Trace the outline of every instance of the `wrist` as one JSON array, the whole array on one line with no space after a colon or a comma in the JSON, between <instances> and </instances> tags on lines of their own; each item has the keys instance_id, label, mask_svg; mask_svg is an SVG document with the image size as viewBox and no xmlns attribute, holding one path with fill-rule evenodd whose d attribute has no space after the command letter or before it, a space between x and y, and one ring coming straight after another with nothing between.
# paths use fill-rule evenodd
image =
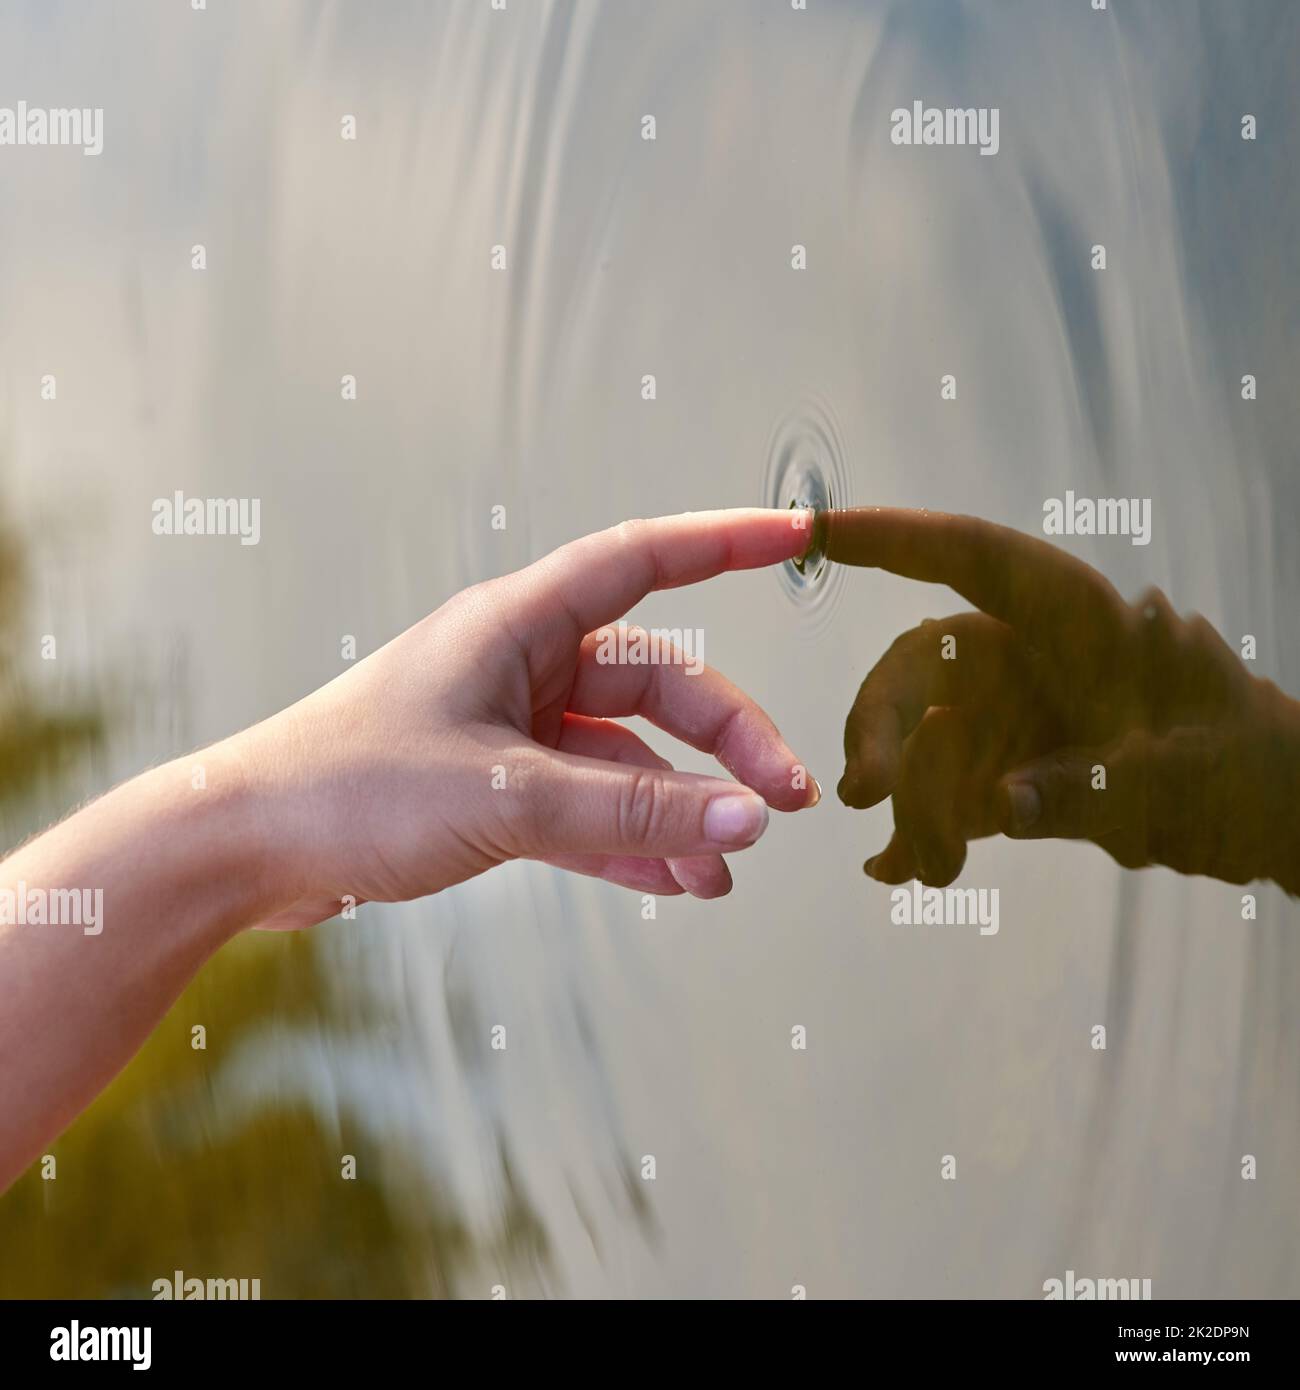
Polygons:
<instances>
[{"instance_id":1,"label":"wrist","mask_svg":"<svg viewBox=\"0 0 1300 1390\"><path fill-rule=\"evenodd\" d=\"M1270 681L1259 680L1263 713L1262 721L1266 750L1262 773L1265 783L1259 790L1268 812L1261 876L1272 880L1290 894L1300 895L1300 703L1286 695Z\"/></svg>"},{"instance_id":2,"label":"wrist","mask_svg":"<svg viewBox=\"0 0 1300 1390\"><path fill-rule=\"evenodd\" d=\"M245 929L274 915L296 896L287 834L292 823L283 811L283 797L273 778L267 777L241 734L156 769L145 776L154 780L167 826L167 839L175 848L173 872L206 910L198 929L211 937L214 948Z\"/></svg>"}]
</instances>

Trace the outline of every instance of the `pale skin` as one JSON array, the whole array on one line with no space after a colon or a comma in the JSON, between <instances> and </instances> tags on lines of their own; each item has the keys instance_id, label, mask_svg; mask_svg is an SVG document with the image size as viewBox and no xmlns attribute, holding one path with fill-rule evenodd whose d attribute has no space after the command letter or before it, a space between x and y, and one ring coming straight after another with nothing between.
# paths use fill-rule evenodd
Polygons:
<instances>
[{"instance_id":1,"label":"pale skin","mask_svg":"<svg viewBox=\"0 0 1300 1390\"><path fill-rule=\"evenodd\" d=\"M346 673L260 725L128 781L12 853L0 867L0 889L102 888L103 930L90 937L73 925L0 925L0 1191L12 1182L129 1060L206 959L245 928L303 928L338 915L348 901L402 901L433 894L513 859L536 859L646 893L718 897L733 886L724 855L752 846L768 825L768 807L789 813L816 804L821 792L764 711L715 670L688 675L685 664L619 665L597 661L598 633L649 593L794 558L808 548L810 513L733 510L628 523L568 544L523 570L467 589ZM714 755L731 778L677 772L616 718L638 714L692 747Z\"/></svg>"},{"instance_id":2,"label":"pale skin","mask_svg":"<svg viewBox=\"0 0 1300 1390\"><path fill-rule=\"evenodd\" d=\"M767 826L768 808L791 812L816 805L821 792L761 708L713 670L688 676L686 664L604 665L598 635L649 592L782 562L808 549L809 513L759 510L703 513L628 524L573 542L523 570L465 591L342 676L258 726L124 784L18 850L0 866L0 888L102 888L104 930L91 938L72 926L0 926L0 1191L11 1182L126 1063L206 959L244 928L301 929L337 915L347 902L410 900L437 892L512 859L535 859L647 893L719 897L732 887L724 855L752 846ZM865 867L878 881L947 884L962 870L968 841L987 835L1091 840L1128 868L1154 864L1240 883L1267 878L1300 893L1300 704L1252 673L1202 617L1179 618L1156 590L1128 605L1097 571L1043 541L970 517L875 508L823 515L818 538L833 562L881 568L955 589L977 607L900 636L865 679L846 724L841 800L855 808L893 799L894 836ZM712 753L735 780L677 773L616 718L639 714L692 747Z\"/></svg>"}]
</instances>

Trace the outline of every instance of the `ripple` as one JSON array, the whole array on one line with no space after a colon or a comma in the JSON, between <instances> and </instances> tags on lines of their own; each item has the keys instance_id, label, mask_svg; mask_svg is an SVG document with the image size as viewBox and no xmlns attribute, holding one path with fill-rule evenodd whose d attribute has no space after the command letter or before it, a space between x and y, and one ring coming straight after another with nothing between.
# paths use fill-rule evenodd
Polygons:
<instances>
[{"instance_id":1,"label":"ripple","mask_svg":"<svg viewBox=\"0 0 1300 1390\"><path fill-rule=\"evenodd\" d=\"M818 397L808 397L786 412L775 426L768 446L763 496L764 506L781 508L812 507L817 512L851 505L841 434L830 406ZM831 564L816 545L803 558L783 563L778 570L781 586L791 601L811 614L817 627L825 626L843 588L843 567Z\"/></svg>"}]
</instances>

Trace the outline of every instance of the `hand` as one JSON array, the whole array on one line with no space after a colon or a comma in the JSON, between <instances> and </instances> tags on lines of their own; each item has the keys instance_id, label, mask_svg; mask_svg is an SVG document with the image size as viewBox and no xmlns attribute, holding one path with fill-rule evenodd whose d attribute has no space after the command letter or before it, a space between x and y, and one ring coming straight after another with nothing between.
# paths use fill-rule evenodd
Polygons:
<instances>
[{"instance_id":1,"label":"hand","mask_svg":"<svg viewBox=\"0 0 1300 1390\"><path fill-rule=\"evenodd\" d=\"M722 854L748 847L764 832L768 806L789 812L815 803L820 793L763 711L741 691L709 668L689 675L684 664L600 664L598 633L651 591L689 584L727 571L769 565L803 553L812 533L807 512L735 510L630 522L570 543L524 570L468 589L333 682L226 745L256 789L285 902L263 926L302 927L338 914L345 899L399 901L427 895L514 858L537 859L646 892L714 897L728 892L732 882ZM677 772L613 717L639 714L696 749L712 753L740 782Z\"/></svg>"},{"instance_id":2,"label":"hand","mask_svg":"<svg viewBox=\"0 0 1300 1390\"><path fill-rule=\"evenodd\" d=\"M723 572L777 563L807 550L809 512L733 511L633 522L572 543L521 572L471 588L327 686L255 728L125 782L20 847L0 863L0 892L94 907L93 938L79 915L43 925L0 920L0 1112L0 1192L122 1067L208 957L247 926L303 927L338 914L349 900L402 900L430 894L511 858L533 857L653 893L725 894L732 880L720 855L753 844L766 826L768 805L789 811L816 803L819 794L765 715L719 674L679 664L601 664L596 632L652 590L688 584ZM610 716L638 713L697 748L710 751L741 781L678 774Z\"/></svg>"},{"instance_id":3,"label":"hand","mask_svg":"<svg viewBox=\"0 0 1300 1390\"><path fill-rule=\"evenodd\" d=\"M1238 883L1270 877L1292 893L1300 892L1300 847L1295 804L1300 765L1300 708L1270 682L1254 677L1202 616L1180 618L1156 588L1129 606L1098 571L1044 541L971 517L885 508L826 513L817 524L830 559L949 586L982 609L927 623L899 637L865 679L847 720L841 800L862 809L892 794L895 830L888 846L864 867L881 882L947 885L962 871L968 841L1000 831L1016 839L1065 838L1092 840L1126 868L1155 864Z\"/></svg>"}]
</instances>

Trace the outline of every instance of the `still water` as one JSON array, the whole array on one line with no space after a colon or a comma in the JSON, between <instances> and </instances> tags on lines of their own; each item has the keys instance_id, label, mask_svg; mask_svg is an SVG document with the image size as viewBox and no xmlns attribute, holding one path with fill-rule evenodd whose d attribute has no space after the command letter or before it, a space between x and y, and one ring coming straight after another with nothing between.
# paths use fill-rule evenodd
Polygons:
<instances>
[{"instance_id":1,"label":"still water","mask_svg":"<svg viewBox=\"0 0 1300 1390\"><path fill-rule=\"evenodd\" d=\"M347 635L363 655L468 583L518 567L566 539L631 516L804 497L972 511L1032 532L1064 491L1152 499L1152 543L1080 537L1065 542L1131 594L1153 582L1236 640L1256 634L1259 672L1300 690L1290 612L1297 597L1298 11L1285 3L1001 3L727 0L314 3L46 3L0 13L0 101L104 108L104 150L0 149L0 504L4 514L3 837L7 845L113 781L260 718L338 673ZM0 1202L0 1293L142 1294L162 1275L260 1277L263 1295L645 1296L1037 1296L1052 1276L1150 1277L1156 1297L1300 1294L1300 1042L1296 908L1262 887L1257 922L1242 922L1239 889L1154 871L1127 876L1089 846L974 845L961 883L1001 889L1000 931L891 927L888 892L860 872L887 837L888 808L853 814L829 795L815 813L776 820L720 903L665 898L645 921L639 896L522 863L410 906L371 907L300 939L250 936L208 967L139 1059L55 1147L57 1181L30 1174ZM639 621L706 632L706 658L760 699L828 792L839 776L842 721L862 676L898 632L965 606L951 595L871 572L737 575L645 602ZM152 536L151 503L175 494L261 498L260 544ZM891 144L891 111L919 102L1000 110L998 153Z\"/></svg>"}]
</instances>

